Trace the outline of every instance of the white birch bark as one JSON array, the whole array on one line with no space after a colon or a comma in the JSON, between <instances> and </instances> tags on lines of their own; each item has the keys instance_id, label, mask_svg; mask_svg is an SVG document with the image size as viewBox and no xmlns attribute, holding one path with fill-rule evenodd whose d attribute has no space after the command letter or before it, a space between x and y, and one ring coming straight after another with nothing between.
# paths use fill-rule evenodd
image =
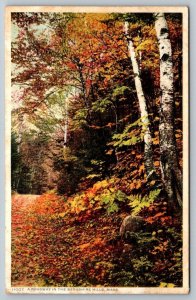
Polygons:
<instances>
[{"instance_id":1,"label":"white birch bark","mask_svg":"<svg viewBox=\"0 0 196 300\"><path fill-rule=\"evenodd\" d=\"M145 145L144 149L145 161L145 165L147 176L148 177L149 177L153 174L155 170L153 162L152 140L149 125L149 120L147 106L146 101L143 90L140 75L139 66L136 57L133 42L129 33L129 23L125 22L124 26L125 34L127 38L128 42L128 48L129 54L131 61L134 74L135 81L135 85L138 99L141 116L142 124L142 128L144 135L144 141Z\"/></svg>"},{"instance_id":2,"label":"white birch bark","mask_svg":"<svg viewBox=\"0 0 196 300\"><path fill-rule=\"evenodd\" d=\"M67 140L68 126L68 98L66 98L65 103L65 118L64 133L64 148L68 147L67 146Z\"/></svg>"},{"instance_id":3,"label":"white birch bark","mask_svg":"<svg viewBox=\"0 0 196 300\"><path fill-rule=\"evenodd\" d=\"M174 206L177 199L179 205L182 206L182 176L181 171L179 167L177 155L176 144L175 140L174 119L174 89L173 84L174 80L173 69L172 54L171 43L169 37L169 32L167 24L164 13L154 13L155 21L155 26L159 48L160 56L160 84L161 94L159 134L160 136L160 154L161 166L162 180L166 191L169 197L170 204Z\"/></svg>"}]
</instances>

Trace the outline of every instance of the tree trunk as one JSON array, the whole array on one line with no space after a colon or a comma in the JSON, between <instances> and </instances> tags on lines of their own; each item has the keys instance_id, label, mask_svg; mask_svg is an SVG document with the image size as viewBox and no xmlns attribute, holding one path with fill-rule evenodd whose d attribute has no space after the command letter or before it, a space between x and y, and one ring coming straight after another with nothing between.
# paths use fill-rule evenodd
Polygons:
<instances>
[{"instance_id":1,"label":"tree trunk","mask_svg":"<svg viewBox=\"0 0 196 300\"><path fill-rule=\"evenodd\" d=\"M124 27L126 38L127 36L129 55L132 63L133 73L134 71L135 85L138 99L139 103L140 112L141 114L142 128L144 135L144 147L145 167L148 179L153 174L155 174L155 170L153 162L152 140L149 125L149 121L147 107L146 101L143 90L141 82L140 73L138 63L136 59L135 51L134 47L133 42L129 33L129 23L125 21Z\"/></svg>"},{"instance_id":2,"label":"tree trunk","mask_svg":"<svg viewBox=\"0 0 196 300\"><path fill-rule=\"evenodd\" d=\"M178 201L179 206L182 207L182 174L179 165L178 161L175 137L174 120L174 93L173 82L174 78L173 71L172 55L171 44L169 37L169 33L167 23L165 17L163 13L154 13L155 21L155 27L158 41L160 56L160 83L161 95L159 132L160 138L160 155L161 167L162 179L164 186L169 198L170 207L175 207Z\"/></svg>"},{"instance_id":3,"label":"tree trunk","mask_svg":"<svg viewBox=\"0 0 196 300\"><path fill-rule=\"evenodd\" d=\"M65 103L65 118L64 133L64 148L68 147L67 146L67 140L68 126L68 98L66 98Z\"/></svg>"}]
</instances>

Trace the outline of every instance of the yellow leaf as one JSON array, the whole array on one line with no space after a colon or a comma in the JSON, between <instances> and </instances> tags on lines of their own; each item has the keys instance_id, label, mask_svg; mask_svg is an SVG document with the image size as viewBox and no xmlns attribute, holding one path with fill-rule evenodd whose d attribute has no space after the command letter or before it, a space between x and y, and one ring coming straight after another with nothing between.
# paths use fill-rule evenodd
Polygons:
<instances>
[{"instance_id":1,"label":"yellow leaf","mask_svg":"<svg viewBox=\"0 0 196 300\"><path fill-rule=\"evenodd\" d=\"M112 155L113 151L114 150L109 150L105 153L108 155Z\"/></svg>"},{"instance_id":2,"label":"yellow leaf","mask_svg":"<svg viewBox=\"0 0 196 300\"><path fill-rule=\"evenodd\" d=\"M58 216L62 218L65 217L66 213L64 211L62 214L61 212Z\"/></svg>"},{"instance_id":3,"label":"yellow leaf","mask_svg":"<svg viewBox=\"0 0 196 300\"><path fill-rule=\"evenodd\" d=\"M135 188L135 184L133 182L132 184L131 182L130 187L131 190Z\"/></svg>"},{"instance_id":4,"label":"yellow leaf","mask_svg":"<svg viewBox=\"0 0 196 300\"><path fill-rule=\"evenodd\" d=\"M154 164L155 167L158 167L160 165L159 161L155 161Z\"/></svg>"},{"instance_id":5,"label":"yellow leaf","mask_svg":"<svg viewBox=\"0 0 196 300\"><path fill-rule=\"evenodd\" d=\"M96 238L93 242L93 246L94 246L98 245L103 244L104 240L102 240L102 239L98 237L99 238Z\"/></svg>"},{"instance_id":6,"label":"yellow leaf","mask_svg":"<svg viewBox=\"0 0 196 300\"><path fill-rule=\"evenodd\" d=\"M169 288L174 288L176 286L172 283L168 283L167 286Z\"/></svg>"},{"instance_id":7,"label":"yellow leaf","mask_svg":"<svg viewBox=\"0 0 196 300\"><path fill-rule=\"evenodd\" d=\"M156 181L154 180L150 182L151 187L152 186L155 185Z\"/></svg>"},{"instance_id":8,"label":"yellow leaf","mask_svg":"<svg viewBox=\"0 0 196 300\"><path fill-rule=\"evenodd\" d=\"M160 287L165 288L163 287L173 288L176 286L172 283L168 283L162 282L160 283Z\"/></svg>"},{"instance_id":9,"label":"yellow leaf","mask_svg":"<svg viewBox=\"0 0 196 300\"><path fill-rule=\"evenodd\" d=\"M79 248L81 251L89 247L90 245L90 243L88 243L80 245L76 248Z\"/></svg>"},{"instance_id":10,"label":"yellow leaf","mask_svg":"<svg viewBox=\"0 0 196 300\"><path fill-rule=\"evenodd\" d=\"M136 185L136 189L139 189L141 186L141 181L138 180Z\"/></svg>"},{"instance_id":11,"label":"yellow leaf","mask_svg":"<svg viewBox=\"0 0 196 300\"><path fill-rule=\"evenodd\" d=\"M167 283L163 282L160 283L160 287L164 288L162 287L167 287Z\"/></svg>"}]
</instances>

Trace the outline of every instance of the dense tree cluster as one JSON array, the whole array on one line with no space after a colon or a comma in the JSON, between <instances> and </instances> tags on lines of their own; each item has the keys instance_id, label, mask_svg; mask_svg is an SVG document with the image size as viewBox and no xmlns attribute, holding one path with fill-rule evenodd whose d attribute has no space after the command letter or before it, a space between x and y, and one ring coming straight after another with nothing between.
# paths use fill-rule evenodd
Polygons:
<instances>
[{"instance_id":1,"label":"dense tree cluster","mask_svg":"<svg viewBox=\"0 0 196 300\"><path fill-rule=\"evenodd\" d=\"M26 171L22 170L20 181L25 180L30 193L39 193L43 192L41 185L51 188L51 180L47 174L52 165L58 172L52 185L65 193L71 191L77 190L79 182L85 178L104 178L111 175L114 169L125 175L132 177L132 171L136 171L142 160L137 164L134 156L131 152L135 152L140 157L145 151L146 169L147 176L154 168L153 161L158 165L159 159L158 155L153 159L153 153L159 152L159 140L158 125L161 117L159 109L160 103L160 57L154 23L153 16L149 14L147 18L142 15L70 14L16 13L12 15L15 37L12 46L12 60L15 66L13 74L13 84L17 87L13 95L13 100L16 104L13 114L15 144L19 139L21 160L26 167ZM172 45L172 53L173 67L172 71L174 88L170 92L172 96L171 102L172 110L170 120L179 122L168 130L173 130L171 139L174 145L174 134L181 134L180 118L181 108L181 65L182 57L181 42L181 15L167 15ZM40 168L39 158L44 163L43 170L45 180L38 183L36 192L32 187L34 178L33 173L41 173L34 168ZM55 182L70 176L70 172L74 173L72 177L77 177L75 184L67 181L64 188ZM160 141L167 146L168 134L162 134ZM37 155L27 155L37 148L45 148ZM63 138L66 134L66 149L62 151ZM176 148L174 147L170 160L174 160ZM25 161L25 154L33 162ZM140 119L137 123L134 127L134 122ZM167 27L166 20L163 26ZM135 161L135 166L130 162Z\"/></svg>"},{"instance_id":2,"label":"dense tree cluster","mask_svg":"<svg viewBox=\"0 0 196 300\"><path fill-rule=\"evenodd\" d=\"M143 235L138 237L141 260L136 252L131 254L140 275L142 267L136 264L148 264L153 278L149 277L149 285L153 286L167 279L167 269L163 279L159 278L160 266L158 255L165 257L168 250L167 246L170 242L173 250L171 257L176 253L180 254L180 245L182 194L182 14L104 14L82 13L12 13L12 62L13 66L12 79L12 190L21 194L42 194L53 190L57 198L63 196L66 203L67 219L76 214L75 221L81 224L91 217L94 221L98 218L102 226L106 221L106 215L114 214L113 221L116 227L115 234L120 221L127 213L140 214L152 228L160 225L160 239L156 240ZM105 264L113 263L114 272L95 280L95 284L104 283L105 276L110 283L129 285L130 281L123 278L132 274L123 256L120 260L124 267L120 276L119 264L115 263L121 247L118 243L110 261L104 260ZM170 277L170 281L181 284L180 264ZM171 226L172 234L166 240L162 234L165 224ZM145 257L144 250L148 237L151 244L150 255ZM156 259L158 271L152 266L153 252L157 255ZM141 282L137 281L133 284L141 286L146 279L142 277ZM174 245L174 241L178 241L178 249ZM175 227L179 234L174 237ZM172 268L172 258L168 265ZM112 241L106 240L104 246Z\"/></svg>"}]
</instances>

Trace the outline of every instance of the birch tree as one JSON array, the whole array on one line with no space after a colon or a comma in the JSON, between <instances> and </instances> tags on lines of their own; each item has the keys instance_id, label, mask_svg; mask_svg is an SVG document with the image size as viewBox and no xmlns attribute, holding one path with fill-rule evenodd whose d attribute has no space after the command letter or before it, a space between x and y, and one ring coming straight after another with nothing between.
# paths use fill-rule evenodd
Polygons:
<instances>
[{"instance_id":1,"label":"birch tree","mask_svg":"<svg viewBox=\"0 0 196 300\"><path fill-rule=\"evenodd\" d=\"M65 100L65 118L64 133L64 148L68 147L67 146L67 142L68 126L68 101L69 101L67 97Z\"/></svg>"},{"instance_id":2,"label":"birch tree","mask_svg":"<svg viewBox=\"0 0 196 300\"><path fill-rule=\"evenodd\" d=\"M170 42L168 28L164 13L154 13L155 21L155 26L159 48L160 58L160 88L161 92L160 121L159 127L160 141L160 155L161 167L162 179L164 186L166 192L167 192L171 206L171 207L175 207L175 201L177 200L179 205L182 206L182 174L179 166L175 139L174 120L174 79L172 57L171 40Z\"/></svg>"},{"instance_id":3,"label":"birch tree","mask_svg":"<svg viewBox=\"0 0 196 300\"><path fill-rule=\"evenodd\" d=\"M129 22L125 21L124 25L124 29L125 33L128 43L128 48L129 54L131 61L134 74L135 85L138 99L141 116L142 124L142 130L144 134L144 147L145 167L148 179L155 171L153 161L152 140L151 134L149 126L149 120L147 106L146 100L142 86L139 67L136 57L136 55L133 43L131 36L129 32Z\"/></svg>"}]
</instances>

